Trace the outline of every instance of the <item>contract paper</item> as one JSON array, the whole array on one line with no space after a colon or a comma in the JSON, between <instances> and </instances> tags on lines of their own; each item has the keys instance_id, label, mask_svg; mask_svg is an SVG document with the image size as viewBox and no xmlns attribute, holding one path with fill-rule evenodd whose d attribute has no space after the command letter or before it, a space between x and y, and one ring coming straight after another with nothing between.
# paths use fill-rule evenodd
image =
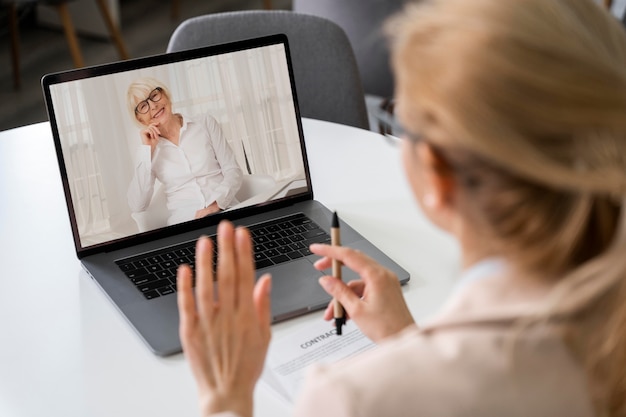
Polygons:
<instances>
[{"instance_id":1,"label":"contract paper","mask_svg":"<svg viewBox=\"0 0 626 417\"><path fill-rule=\"evenodd\" d=\"M270 345L264 371L260 379L277 393L280 398L288 403L292 404L301 386L308 366L315 363L328 363L335 362L364 351L374 348L376 345L362 333L351 320L343 328L343 335L338 336L332 322L328 322L320 319L299 329L293 333L274 341Z\"/></svg>"}]
</instances>

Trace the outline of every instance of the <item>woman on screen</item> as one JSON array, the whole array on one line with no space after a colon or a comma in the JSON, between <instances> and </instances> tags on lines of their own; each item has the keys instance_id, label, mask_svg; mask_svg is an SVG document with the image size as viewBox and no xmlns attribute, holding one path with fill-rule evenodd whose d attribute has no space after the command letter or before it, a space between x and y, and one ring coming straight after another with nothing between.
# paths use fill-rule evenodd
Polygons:
<instances>
[{"instance_id":1,"label":"woman on screen","mask_svg":"<svg viewBox=\"0 0 626 417\"><path fill-rule=\"evenodd\" d=\"M425 216L459 241L463 273L445 306L429 322L414 324L395 276L361 253L347 248L313 244L310 251L322 257L315 266L322 271L336 258L362 278L347 284L327 275L319 280L322 286L344 306L349 316L379 347L339 363L313 366L294 407L296 416L626 416L626 34L620 22L592 0L431 0L409 5L391 24L396 82L397 115L404 126L401 155L407 180ZM182 344L197 381L203 415L251 416L254 385L261 372L269 340L269 277L261 278L255 286L248 232L223 221L219 229L218 297L213 296L211 242L202 238L197 245L197 301L191 293L191 271L186 265L179 269L178 281ZM430 257L427 250L416 251L415 256Z\"/></svg>"},{"instance_id":2,"label":"woman on screen","mask_svg":"<svg viewBox=\"0 0 626 417\"><path fill-rule=\"evenodd\" d=\"M242 171L236 162L235 157L216 120L208 115L193 117L173 112L170 92L163 82L150 78L141 78L130 84L127 93L127 102L130 115L141 127L140 134L141 146L135 167L135 172L127 193L129 206L134 213L146 210L153 196L155 180L159 181L164 189L169 212L168 225L199 218L215 213L237 203L235 196L241 185L242 179Z\"/></svg>"}]
</instances>

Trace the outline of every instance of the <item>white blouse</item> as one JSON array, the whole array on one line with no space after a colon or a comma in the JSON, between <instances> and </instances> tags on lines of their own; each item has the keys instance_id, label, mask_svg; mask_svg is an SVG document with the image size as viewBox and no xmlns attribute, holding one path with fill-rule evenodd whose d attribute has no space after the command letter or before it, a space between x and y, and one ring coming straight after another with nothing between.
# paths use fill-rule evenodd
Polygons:
<instances>
[{"instance_id":1,"label":"white blouse","mask_svg":"<svg viewBox=\"0 0 626 417\"><path fill-rule=\"evenodd\" d=\"M195 117L184 117L178 146L164 138L160 138L152 157L150 145L141 145L137 153L134 176L129 186L127 195L130 208L134 212L144 211L149 206L154 190L155 179L159 180L163 185L167 200L167 207L170 212L168 225L194 219L196 211L204 208L216 201L221 210L239 202L234 198L242 183L242 171L237 163L233 152L223 134L217 121L207 114Z\"/></svg>"}]
</instances>

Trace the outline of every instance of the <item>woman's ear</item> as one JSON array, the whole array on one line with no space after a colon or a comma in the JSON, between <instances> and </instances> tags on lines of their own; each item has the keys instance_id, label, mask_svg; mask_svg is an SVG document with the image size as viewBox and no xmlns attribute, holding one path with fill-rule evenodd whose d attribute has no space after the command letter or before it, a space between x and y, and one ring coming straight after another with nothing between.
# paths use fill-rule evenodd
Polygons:
<instances>
[{"instance_id":1,"label":"woman's ear","mask_svg":"<svg viewBox=\"0 0 626 417\"><path fill-rule=\"evenodd\" d=\"M452 167L446 159L431 145L425 142L421 142L415 145L417 154L424 173L424 189L422 203L425 207L439 211L446 208L450 208L453 204L456 187Z\"/></svg>"}]
</instances>

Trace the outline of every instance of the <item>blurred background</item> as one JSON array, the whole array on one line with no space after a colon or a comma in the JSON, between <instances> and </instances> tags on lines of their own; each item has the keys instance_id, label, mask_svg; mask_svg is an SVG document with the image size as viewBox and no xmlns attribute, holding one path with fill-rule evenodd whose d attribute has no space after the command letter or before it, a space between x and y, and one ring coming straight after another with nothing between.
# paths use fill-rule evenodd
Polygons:
<instances>
[{"instance_id":1,"label":"blurred background","mask_svg":"<svg viewBox=\"0 0 626 417\"><path fill-rule=\"evenodd\" d=\"M171 35L177 26L187 18L216 12L256 9L281 9L321 15L336 22L346 31L355 52L370 114L370 123L374 128L371 113L379 110L380 100L393 96L393 80L388 68L386 47L376 39L376 31L389 13L399 10L402 4L410 0L74 0L0 0L0 110L0 131L47 120L40 79L45 74L74 68L74 61L70 46L62 29L62 5L67 3L73 25L78 35L78 47L87 66L120 60L120 53L106 26L99 4L105 4L112 21L116 22L127 53L132 58L164 53ZM620 20L625 20L626 0L594 0L611 11ZM15 85L11 44L19 53L19 88Z\"/></svg>"},{"instance_id":2,"label":"blurred background","mask_svg":"<svg viewBox=\"0 0 626 417\"><path fill-rule=\"evenodd\" d=\"M38 2L18 1L16 9L19 38L19 68L20 86L15 88L12 67L10 24L10 1L0 0L0 90L0 131L29 124L48 120L40 84L41 77L45 74L74 68L74 62L55 7L37 5ZM121 35L129 55L134 58L164 53L171 35L177 26L185 19L204 14L228 11L266 8L270 2L271 8L292 10L291 0L190 0L106 0L113 20L118 22ZM109 39L108 32L96 3L92 1L80 0L69 3L73 25L77 33L79 46L86 66L116 61L120 59L114 42ZM79 7L90 6L86 11Z\"/></svg>"}]
</instances>

